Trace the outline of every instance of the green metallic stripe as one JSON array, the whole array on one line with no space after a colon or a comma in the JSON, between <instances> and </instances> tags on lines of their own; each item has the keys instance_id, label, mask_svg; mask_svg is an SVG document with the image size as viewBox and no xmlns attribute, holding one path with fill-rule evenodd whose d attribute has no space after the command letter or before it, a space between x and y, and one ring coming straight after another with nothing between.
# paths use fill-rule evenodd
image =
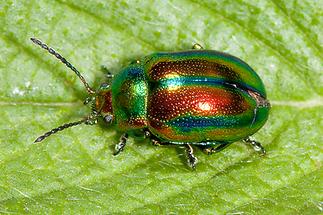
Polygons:
<instances>
[{"instance_id":1,"label":"green metallic stripe","mask_svg":"<svg viewBox=\"0 0 323 215\"><path fill-rule=\"evenodd\" d=\"M225 115L212 117L206 116L183 116L175 118L165 123L169 126L175 127L179 129L184 132L188 132L195 129L212 129L235 128L239 128L243 127L247 128L256 127L262 120L257 119L257 112L255 116L253 111L249 111L242 114L231 116L233 115Z\"/></svg>"},{"instance_id":2,"label":"green metallic stripe","mask_svg":"<svg viewBox=\"0 0 323 215\"><path fill-rule=\"evenodd\" d=\"M222 141L229 142L233 142L239 140L249 136L255 133L263 126L266 121L267 117L266 117L261 120L256 120L254 124L251 125L251 121L248 116L244 121L242 116L242 120L234 126L225 126L226 121L227 122L231 123L235 121L235 119L231 117L224 118L220 123L215 120L211 120L209 123L214 122L214 125L201 124L198 126L193 122L195 121L190 121L189 126L186 125L182 126L178 126L178 123L173 123L177 120L170 121L172 122L167 123L177 135L182 135L186 137L188 136L192 137L193 143L197 138L200 141L205 140L209 140L210 142L217 141L224 142ZM263 115L262 113L258 115Z\"/></svg>"}]
</instances>

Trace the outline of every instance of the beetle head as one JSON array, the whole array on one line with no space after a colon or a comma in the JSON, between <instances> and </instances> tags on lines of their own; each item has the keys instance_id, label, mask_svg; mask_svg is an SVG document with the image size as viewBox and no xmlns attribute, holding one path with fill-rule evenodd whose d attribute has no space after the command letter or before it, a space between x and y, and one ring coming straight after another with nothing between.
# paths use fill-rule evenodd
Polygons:
<instances>
[{"instance_id":1,"label":"beetle head","mask_svg":"<svg viewBox=\"0 0 323 215\"><path fill-rule=\"evenodd\" d=\"M107 123L111 123L113 120L112 100L112 96L110 86L108 83L102 83L97 91L95 98L95 110L102 116L104 121Z\"/></svg>"}]
</instances>

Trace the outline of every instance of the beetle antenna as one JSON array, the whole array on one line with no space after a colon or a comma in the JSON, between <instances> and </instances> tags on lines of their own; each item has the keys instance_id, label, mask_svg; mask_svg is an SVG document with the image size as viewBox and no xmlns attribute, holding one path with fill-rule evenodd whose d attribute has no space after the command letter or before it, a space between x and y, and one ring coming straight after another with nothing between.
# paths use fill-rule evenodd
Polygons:
<instances>
[{"instance_id":1,"label":"beetle antenna","mask_svg":"<svg viewBox=\"0 0 323 215\"><path fill-rule=\"evenodd\" d=\"M52 48L47 45L38 39L34 38L30 38L32 42L44 49L48 51L49 53L53 55L58 59L70 69L78 76L84 85L87 91L90 95L95 94L95 92L88 84L84 78L78 70L62 56Z\"/></svg>"},{"instance_id":2,"label":"beetle antenna","mask_svg":"<svg viewBox=\"0 0 323 215\"><path fill-rule=\"evenodd\" d=\"M38 137L34 142L35 143L43 141L43 140L51 135L68 128L82 124L87 122L88 120L88 118L87 118L74 122L64 124L58 127L53 129Z\"/></svg>"},{"instance_id":3,"label":"beetle antenna","mask_svg":"<svg viewBox=\"0 0 323 215\"><path fill-rule=\"evenodd\" d=\"M97 119L100 115L102 108L98 111L95 110L94 105L92 108L92 113L88 116L85 118L81 120L64 124L45 133L37 138L34 142L35 143L43 141L46 138L58 132L66 129L72 127L82 124L93 125L97 123Z\"/></svg>"}]
</instances>

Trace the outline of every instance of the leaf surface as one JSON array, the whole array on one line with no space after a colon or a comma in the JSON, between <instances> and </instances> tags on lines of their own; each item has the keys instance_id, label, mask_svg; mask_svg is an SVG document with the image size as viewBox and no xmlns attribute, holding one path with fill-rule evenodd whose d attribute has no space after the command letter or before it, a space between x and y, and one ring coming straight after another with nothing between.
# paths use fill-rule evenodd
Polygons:
<instances>
[{"instance_id":1,"label":"leaf surface","mask_svg":"<svg viewBox=\"0 0 323 215\"><path fill-rule=\"evenodd\" d=\"M0 3L0 114L0 213L63 213L67 214L76 213L126 213L149 214L154 213L229 214L322 214L322 162L323 50L323 2L319 0L225 1L203 1L187 0L165 1L71 1L63 0L17 1L9 0ZM32 144L35 138L50 129L64 123L77 120L88 114L89 110L81 104L87 95L77 77L51 56L29 42L29 37L37 37L53 47L79 69L92 86L98 87L105 77L100 68L102 64L117 74L129 61L157 51L172 51L189 49L196 41L206 48L228 52L248 62L264 81L272 107L268 122L254 137L266 147L268 155L261 157L242 143L237 143L220 153L208 157L197 149L195 153L199 160L197 171L187 168L184 148L171 146L165 147L153 147L147 140L131 137L125 151L117 157L112 156L113 148L119 137L116 131L101 124L97 126L79 126L59 133L38 144Z\"/></svg>"}]
</instances>

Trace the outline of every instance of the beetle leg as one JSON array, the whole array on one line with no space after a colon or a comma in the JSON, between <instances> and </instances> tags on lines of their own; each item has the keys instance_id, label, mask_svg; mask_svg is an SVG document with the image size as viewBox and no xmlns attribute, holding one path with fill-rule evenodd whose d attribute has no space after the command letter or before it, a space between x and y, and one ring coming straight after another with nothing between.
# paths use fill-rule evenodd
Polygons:
<instances>
[{"instance_id":1,"label":"beetle leg","mask_svg":"<svg viewBox=\"0 0 323 215\"><path fill-rule=\"evenodd\" d=\"M113 78L113 75L106 66L102 65L101 66L101 70L106 74L106 78L109 79Z\"/></svg>"},{"instance_id":2,"label":"beetle leg","mask_svg":"<svg viewBox=\"0 0 323 215\"><path fill-rule=\"evenodd\" d=\"M151 137L151 141L154 146L158 146L162 145L162 142L158 139L154 137Z\"/></svg>"},{"instance_id":3,"label":"beetle leg","mask_svg":"<svg viewBox=\"0 0 323 215\"><path fill-rule=\"evenodd\" d=\"M196 43L192 46L192 50L193 49L199 50L204 49L200 44Z\"/></svg>"},{"instance_id":4,"label":"beetle leg","mask_svg":"<svg viewBox=\"0 0 323 215\"><path fill-rule=\"evenodd\" d=\"M254 140L251 140L249 136L248 138L244 139L243 142L247 143L247 144L252 146L255 151L263 155L267 154L266 153L266 151L264 147L258 142Z\"/></svg>"},{"instance_id":5,"label":"beetle leg","mask_svg":"<svg viewBox=\"0 0 323 215\"><path fill-rule=\"evenodd\" d=\"M146 129L143 130L144 133L144 137L147 138L151 138L152 135L150 131Z\"/></svg>"},{"instance_id":6,"label":"beetle leg","mask_svg":"<svg viewBox=\"0 0 323 215\"><path fill-rule=\"evenodd\" d=\"M169 144L166 142L161 142L159 138L154 135L148 130L144 130L144 134L145 138L150 138L151 141L154 146L157 146Z\"/></svg>"},{"instance_id":7,"label":"beetle leg","mask_svg":"<svg viewBox=\"0 0 323 215\"><path fill-rule=\"evenodd\" d=\"M125 133L120 137L119 143L115 145L115 151L113 155L117 155L118 154L122 151L123 151L123 150L126 145L127 139L128 139L128 135L129 134Z\"/></svg>"},{"instance_id":8,"label":"beetle leg","mask_svg":"<svg viewBox=\"0 0 323 215\"><path fill-rule=\"evenodd\" d=\"M219 152L228 147L231 143L224 143L220 144L220 145L216 147L210 146L199 146L199 149L200 147L203 151L205 153L209 155L211 155L211 154Z\"/></svg>"},{"instance_id":9,"label":"beetle leg","mask_svg":"<svg viewBox=\"0 0 323 215\"><path fill-rule=\"evenodd\" d=\"M198 159L194 156L193 151L193 149L191 145L189 144L184 145L186 146L186 150L188 161L188 165L194 169L198 161Z\"/></svg>"}]
</instances>

